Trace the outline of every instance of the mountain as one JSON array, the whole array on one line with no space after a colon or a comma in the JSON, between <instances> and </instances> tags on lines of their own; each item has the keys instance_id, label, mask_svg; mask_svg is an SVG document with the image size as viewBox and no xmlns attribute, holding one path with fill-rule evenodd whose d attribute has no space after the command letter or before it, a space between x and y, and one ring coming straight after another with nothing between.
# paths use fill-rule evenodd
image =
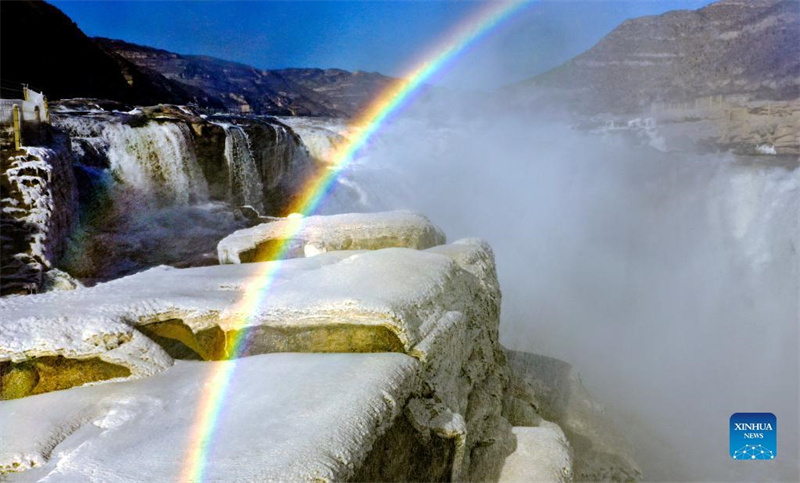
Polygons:
<instances>
[{"instance_id":1,"label":"mountain","mask_svg":"<svg viewBox=\"0 0 800 483\"><path fill-rule=\"evenodd\" d=\"M22 84L27 84L32 88L43 92L51 99L83 97L101 98L136 104L176 103L181 104L193 103L209 107L223 107L219 101L199 90L171 81L154 71L143 69L115 54L107 51L86 35L59 9L40 0L23 1L5 1L0 3L0 69L2 73L2 97L20 97Z\"/></svg>"},{"instance_id":2,"label":"mountain","mask_svg":"<svg viewBox=\"0 0 800 483\"><path fill-rule=\"evenodd\" d=\"M20 98L22 83L43 92L51 99L86 98L106 99L136 105L173 104L193 104L206 109L256 114L337 117L353 116L381 90L396 79L376 73L350 72L338 69L299 69L265 70L208 56L183 55L158 49L105 38L89 38L59 9L41 0L5 1L0 3L0 69L2 73L2 98Z\"/></svg>"},{"instance_id":3,"label":"mountain","mask_svg":"<svg viewBox=\"0 0 800 483\"><path fill-rule=\"evenodd\" d=\"M588 51L552 70L507 89L517 94L534 91L536 87L551 89L556 95L565 96L579 110L599 112L609 111L632 112L641 110L659 102L666 103L687 102L709 96L741 95L758 100L783 100L796 99L800 93L800 3L796 0L723 0L694 11L682 10L627 20Z\"/></svg>"},{"instance_id":4,"label":"mountain","mask_svg":"<svg viewBox=\"0 0 800 483\"><path fill-rule=\"evenodd\" d=\"M397 79L377 73L367 73L359 71L351 72L339 69L292 68L279 70L276 72L302 86L312 90L323 98L325 103L335 109L351 115L355 114L382 91Z\"/></svg>"},{"instance_id":5,"label":"mountain","mask_svg":"<svg viewBox=\"0 0 800 483\"><path fill-rule=\"evenodd\" d=\"M350 72L338 69L299 69L265 70L208 56L184 55L113 39L97 38L98 44L139 66L160 73L168 79L203 91L221 100L227 110L246 113L282 115L345 117L353 115L362 107L381 89L395 79L375 73Z\"/></svg>"}]
</instances>

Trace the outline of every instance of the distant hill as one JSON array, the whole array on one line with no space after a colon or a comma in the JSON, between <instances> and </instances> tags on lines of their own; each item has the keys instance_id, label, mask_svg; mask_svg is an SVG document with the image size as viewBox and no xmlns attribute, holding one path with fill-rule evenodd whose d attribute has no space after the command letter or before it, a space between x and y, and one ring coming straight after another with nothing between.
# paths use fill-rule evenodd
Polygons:
<instances>
[{"instance_id":1,"label":"distant hill","mask_svg":"<svg viewBox=\"0 0 800 483\"><path fill-rule=\"evenodd\" d=\"M170 80L201 90L223 101L227 110L249 113L283 115L343 117L355 114L381 89L395 79L375 73L350 72L338 69L303 69L261 70L254 67L207 56L183 55L117 40L98 38L97 42L105 48L146 69L158 72Z\"/></svg>"},{"instance_id":2,"label":"distant hill","mask_svg":"<svg viewBox=\"0 0 800 483\"><path fill-rule=\"evenodd\" d=\"M134 104L176 103L181 104L193 103L210 107L222 107L221 102L199 90L169 80L156 72L141 68L119 56L105 50L82 32L68 17L55 7L39 0L0 2L0 71L3 97L17 97L22 94L18 87L23 83L43 92L51 99L82 97L104 98Z\"/></svg>"},{"instance_id":3,"label":"distant hill","mask_svg":"<svg viewBox=\"0 0 800 483\"><path fill-rule=\"evenodd\" d=\"M510 87L507 91L519 95L546 87L569 100L573 106L585 111L631 112L643 109L656 102L684 102L708 96L741 94L756 100L786 100L800 98L800 0L723 0L694 11L682 10L627 20L588 51L550 71Z\"/></svg>"},{"instance_id":4,"label":"distant hill","mask_svg":"<svg viewBox=\"0 0 800 483\"><path fill-rule=\"evenodd\" d=\"M378 73L353 72L337 69L292 68L275 71L290 80L311 90L320 95L326 104L335 109L351 115L356 113L391 83L398 80Z\"/></svg>"},{"instance_id":5,"label":"distant hill","mask_svg":"<svg viewBox=\"0 0 800 483\"><path fill-rule=\"evenodd\" d=\"M51 100L82 97L104 99L139 105L169 104L194 104L207 109L255 114L347 117L355 114L394 79L377 73L350 72L338 69L299 69L265 70L208 56L183 55L117 40L87 37L72 20L57 8L41 0L0 1L0 74L2 78L2 98L20 97L22 83L44 92Z\"/></svg>"}]
</instances>

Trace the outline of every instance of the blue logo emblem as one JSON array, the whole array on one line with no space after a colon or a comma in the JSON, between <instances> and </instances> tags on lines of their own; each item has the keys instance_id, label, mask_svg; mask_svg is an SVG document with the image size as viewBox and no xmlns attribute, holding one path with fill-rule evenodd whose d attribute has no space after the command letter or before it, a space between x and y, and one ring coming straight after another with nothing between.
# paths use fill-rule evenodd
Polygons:
<instances>
[{"instance_id":1,"label":"blue logo emblem","mask_svg":"<svg viewBox=\"0 0 800 483\"><path fill-rule=\"evenodd\" d=\"M776 416L771 413L735 413L730 418L730 454L733 460L771 460L777 458L777 423Z\"/></svg>"}]
</instances>

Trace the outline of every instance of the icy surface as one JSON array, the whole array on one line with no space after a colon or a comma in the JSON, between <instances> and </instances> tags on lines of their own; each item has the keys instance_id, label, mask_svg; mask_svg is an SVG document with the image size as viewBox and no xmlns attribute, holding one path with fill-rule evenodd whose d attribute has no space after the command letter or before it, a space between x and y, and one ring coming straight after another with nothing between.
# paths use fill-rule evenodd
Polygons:
<instances>
[{"instance_id":1,"label":"icy surface","mask_svg":"<svg viewBox=\"0 0 800 483\"><path fill-rule=\"evenodd\" d=\"M381 326L392 330L407 349L422 339L421 328L430 329L426 321L434 321L448 310L462 310L473 302L470 296L474 279L451 259L441 255L406 249L386 249L366 253L336 252L309 259L194 268L185 270L161 267L88 289L0 300L4 331L0 344L15 354L24 349L19 345L33 343L13 335L6 328L14 326L30 335L39 333L40 328L57 322L61 326L80 326L84 320L95 320L98 326L111 327L115 323L142 324L178 318L197 331L216 325L226 331L251 326L292 327L319 327L344 324ZM268 296L253 305L239 304L247 288L267 271L266 263L281 263ZM54 338L54 331L44 331L39 337ZM54 339L53 345L63 344L62 339Z\"/></svg>"},{"instance_id":2,"label":"icy surface","mask_svg":"<svg viewBox=\"0 0 800 483\"><path fill-rule=\"evenodd\" d=\"M313 216L304 218L299 232L294 234L295 223L290 220L280 220L237 231L221 241L218 246L219 263L242 263L254 261L263 261L264 257L272 255L266 247L280 240L291 239L288 256L292 258L313 256L322 252L340 250L374 249L392 247L404 247L422 249L445 243L445 237L442 231L434 225L423 215L408 211L396 211L380 213L359 213L325 216Z\"/></svg>"},{"instance_id":3,"label":"icy surface","mask_svg":"<svg viewBox=\"0 0 800 483\"><path fill-rule=\"evenodd\" d=\"M85 359L97 357L104 361L130 368L132 378L150 376L172 365L173 361L160 347L127 324L116 320L87 315L79 318L56 317L52 318L23 317L16 319L4 319L0 327L0 361L19 362L38 357L49 356L61 356L72 359Z\"/></svg>"},{"instance_id":4,"label":"icy surface","mask_svg":"<svg viewBox=\"0 0 800 483\"><path fill-rule=\"evenodd\" d=\"M517 439L517 450L506 459L499 481L503 483L544 482L572 482L572 460L570 446L563 432L557 424L543 421L539 427L516 427L512 429Z\"/></svg>"},{"instance_id":5,"label":"icy surface","mask_svg":"<svg viewBox=\"0 0 800 483\"><path fill-rule=\"evenodd\" d=\"M418 361L402 354L283 354L263 355L226 362L180 362L160 375L144 380L84 387L0 403L0 469L35 469L8 476L10 481L94 481L101 482L176 481L187 466L197 463L186 459L186 452L195 434L198 405L205 399L215 372L235 363L234 374L208 455L213 464L206 466L205 481L341 481L351 476L376 440L399 415L411 394L419 389Z\"/></svg>"}]
</instances>

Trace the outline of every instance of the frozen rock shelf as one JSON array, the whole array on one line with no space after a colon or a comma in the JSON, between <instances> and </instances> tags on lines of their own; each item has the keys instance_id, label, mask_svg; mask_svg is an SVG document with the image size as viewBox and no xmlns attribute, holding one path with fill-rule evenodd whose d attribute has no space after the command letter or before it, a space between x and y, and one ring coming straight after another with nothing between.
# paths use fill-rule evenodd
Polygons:
<instances>
[{"instance_id":1,"label":"frozen rock shelf","mask_svg":"<svg viewBox=\"0 0 800 483\"><path fill-rule=\"evenodd\" d=\"M221 241L218 246L219 261L223 264L245 263L270 260L274 254L276 245L284 243L288 239L289 246L286 254L289 258L306 257L329 251L342 250L372 250L391 247L400 247L424 249L445 243L445 234L423 215L408 211L396 211L379 213L357 213L327 216L310 216L301 220L287 219L262 224L235 232ZM295 233L298 222L301 228Z\"/></svg>"},{"instance_id":2,"label":"frozen rock shelf","mask_svg":"<svg viewBox=\"0 0 800 483\"><path fill-rule=\"evenodd\" d=\"M366 470L370 449L395 425L409 397L420 388L417 360L401 354L271 354L235 360L209 363L182 361L163 373L144 380L77 388L0 404L0 469L13 470L33 469L12 476L53 481L93 481L114 482L174 481L191 474L201 462L193 458L190 442L203 433L196 418L218 372L234 372L224 405L223 415L213 433L204 475L206 481L236 480L241 481L340 481L355 477L357 470Z\"/></svg>"},{"instance_id":3,"label":"frozen rock shelf","mask_svg":"<svg viewBox=\"0 0 800 483\"><path fill-rule=\"evenodd\" d=\"M184 477L200 464L191 449L209 423L197 419L205 402L228 374L231 381L222 398L224 407L206 454L206 480L356 481L489 481L540 478L568 481L574 472L569 435L599 443L607 432L595 413L577 413L544 398L559 394L580 395L580 386L534 356L509 352L515 372L510 371L498 334L501 294L491 247L479 239L465 239L443 246L444 234L423 217L406 211L393 213L309 218L299 239L299 258L183 269L163 266L90 288L0 299L0 375L2 382L0 409L0 471L12 480L93 481L163 481ZM620 468L619 457L578 445L575 463L577 477ZM552 388L538 395L542 380ZM603 475L637 476L617 471Z\"/></svg>"}]
</instances>

